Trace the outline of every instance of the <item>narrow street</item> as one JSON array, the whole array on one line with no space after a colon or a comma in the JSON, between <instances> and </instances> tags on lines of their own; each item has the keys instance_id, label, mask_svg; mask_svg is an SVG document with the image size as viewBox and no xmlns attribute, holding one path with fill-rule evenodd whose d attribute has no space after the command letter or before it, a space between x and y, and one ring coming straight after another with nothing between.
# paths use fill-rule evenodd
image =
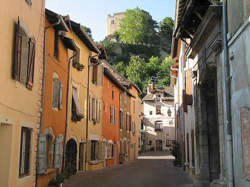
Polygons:
<instances>
[{"instance_id":1,"label":"narrow street","mask_svg":"<svg viewBox=\"0 0 250 187\"><path fill-rule=\"evenodd\" d=\"M138 157L138 160L129 162L126 164L113 167L97 171L92 171L76 175L71 177L64 183L63 187L192 187L192 181L190 177L180 168L174 167L172 162L174 158L165 152L155 152L157 153L150 152Z\"/></svg>"}]
</instances>

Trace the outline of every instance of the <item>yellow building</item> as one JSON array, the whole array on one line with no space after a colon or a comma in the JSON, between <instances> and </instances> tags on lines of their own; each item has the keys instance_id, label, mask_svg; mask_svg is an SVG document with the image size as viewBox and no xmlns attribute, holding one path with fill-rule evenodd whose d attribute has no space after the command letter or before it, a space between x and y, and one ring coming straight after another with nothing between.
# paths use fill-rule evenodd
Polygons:
<instances>
[{"instance_id":1,"label":"yellow building","mask_svg":"<svg viewBox=\"0 0 250 187\"><path fill-rule=\"evenodd\" d=\"M130 133L130 145L129 160L136 160L138 156L139 138L139 131L141 123L141 118L140 120L141 112L141 101L139 97L139 94L141 94L141 92L139 88L135 84L131 83L131 87L130 92L134 97L131 98L130 108L131 114L131 125L132 125Z\"/></svg>"},{"instance_id":2,"label":"yellow building","mask_svg":"<svg viewBox=\"0 0 250 187\"><path fill-rule=\"evenodd\" d=\"M43 47L44 13L44 0L27 0L25 1L15 0L4 1L0 9L0 14L1 18L0 25L1 29L0 42L1 55L0 80L1 91L0 98L0 162L0 187L30 187L35 185L36 179L36 163L37 137L40 126L40 121L43 68Z\"/></svg>"},{"instance_id":3,"label":"yellow building","mask_svg":"<svg viewBox=\"0 0 250 187\"><path fill-rule=\"evenodd\" d=\"M66 169L73 173L73 174L78 171L84 171L86 168L85 161L86 163L86 151L87 145L86 136L87 114L87 107L88 103L87 99L88 87L88 66L89 60L93 53L99 53L98 48L85 32L80 24L70 20L70 28L72 28L72 31L67 33L67 37L73 39L79 52L72 53L68 56L73 58L70 62L70 72L68 88L68 101L67 124L67 128L65 148L65 159L64 161Z\"/></svg>"},{"instance_id":4,"label":"yellow building","mask_svg":"<svg viewBox=\"0 0 250 187\"><path fill-rule=\"evenodd\" d=\"M94 170L102 168L104 165L104 144L102 134L102 110L106 110L104 106L103 108L102 98L103 76L103 67L101 64L101 60L98 60L96 56L96 59L94 54L89 67L89 100L88 123L88 127L87 125L88 131L88 138L86 168L88 170Z\"/></svg>"}]
</instances>

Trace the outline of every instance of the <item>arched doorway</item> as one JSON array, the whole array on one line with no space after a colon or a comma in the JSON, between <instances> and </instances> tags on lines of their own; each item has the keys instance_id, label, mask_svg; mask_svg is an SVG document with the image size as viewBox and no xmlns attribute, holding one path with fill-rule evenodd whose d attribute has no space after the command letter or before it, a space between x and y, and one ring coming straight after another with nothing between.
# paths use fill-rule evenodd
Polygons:
<instances>
[{"instance_id":1,"label":"arched doorway","mask_svg":"<svg viewBox=\"0 0 250 187\"><path fill-rule=\"evenodd\" d=\"M77 169L76 165L77 161L77 145L75 141L76 140L71 139L67 142L66 147L66 160L65 165L66 169L69 174L75 174L77 170L76 167Z\"/></svg>"}]
</instances>

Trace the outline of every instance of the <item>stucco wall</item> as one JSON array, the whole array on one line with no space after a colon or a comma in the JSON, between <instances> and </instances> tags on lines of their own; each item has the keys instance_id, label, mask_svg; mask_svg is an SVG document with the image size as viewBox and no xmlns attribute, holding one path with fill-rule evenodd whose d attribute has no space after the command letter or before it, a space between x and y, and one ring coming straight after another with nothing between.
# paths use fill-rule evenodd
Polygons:
<instances>
[{"instance_id":1,"label":"stucco wall","mask_svg":"<svg viewBox=\"0 0 250 187\"><path fill-rule=\"evenodd\" d=\"M36 153L37 135L39 128L40 119L41 93L41 83L43 63L43 37L44 15L44 0L32 1L32 6L29 6L25 1L11 0L4 2L3 6L0 7L0 15L2 19L0 23L1 31L0 39L1 41L0 47L2 56L1 61L0 76L1 74L0 84L1 88L0 101L0 128L6 128L5 134L9 141L1 139L4 144L2 142L0 149L3 150L10 150L9 155L8 154L9 160L2 160L0 170L0 186L28 187L33 186L35 182L36 164ZM14 58L13 54L14 50L14 27L18 19L18 15L27 28L30 36L36 38L36 54L34 74L34 82L32 91L28 90L24 85L12 79L12 67ZM30 156L30 171L28 175L24 177L19 177L20 144L21 136L21 126L32 128ZM4 154L0 154L0 158L5 155ZM4 169L9 168L9 173L8 171Z\"/></svg>"}]
</instances>

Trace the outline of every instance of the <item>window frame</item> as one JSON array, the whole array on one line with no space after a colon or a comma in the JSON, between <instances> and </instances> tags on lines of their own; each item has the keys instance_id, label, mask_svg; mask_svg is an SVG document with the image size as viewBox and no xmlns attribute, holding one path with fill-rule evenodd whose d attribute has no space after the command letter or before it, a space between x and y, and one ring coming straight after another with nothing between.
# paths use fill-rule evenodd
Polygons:
<instances>
[{"instance_id":1,"label":"window frame","mask_svg":"<svg viewBox=\"0 0 250 187\"><path fill-rule=\"evenodd\" d=\"M31 163L31 149L32 133L32 129L30 128L25 127L21 127L21 135L20 150L19 167L19 178L21 178L30 175ZM28 136L26 135L25 149L29 149L28 150L28 154L27 152L26 154L27 150L25 150L25 154L24 163L23 162L23 144L23 134L25 131L28 135ZM23 169L25 170L22 172L21 170L22 168L22 164L24 164L23 168L24 167L28 167ZM28 142L28 148L26 147L27 145ZM25 157L28 156L28 158Z\"/></svg>"}]
</instances>

